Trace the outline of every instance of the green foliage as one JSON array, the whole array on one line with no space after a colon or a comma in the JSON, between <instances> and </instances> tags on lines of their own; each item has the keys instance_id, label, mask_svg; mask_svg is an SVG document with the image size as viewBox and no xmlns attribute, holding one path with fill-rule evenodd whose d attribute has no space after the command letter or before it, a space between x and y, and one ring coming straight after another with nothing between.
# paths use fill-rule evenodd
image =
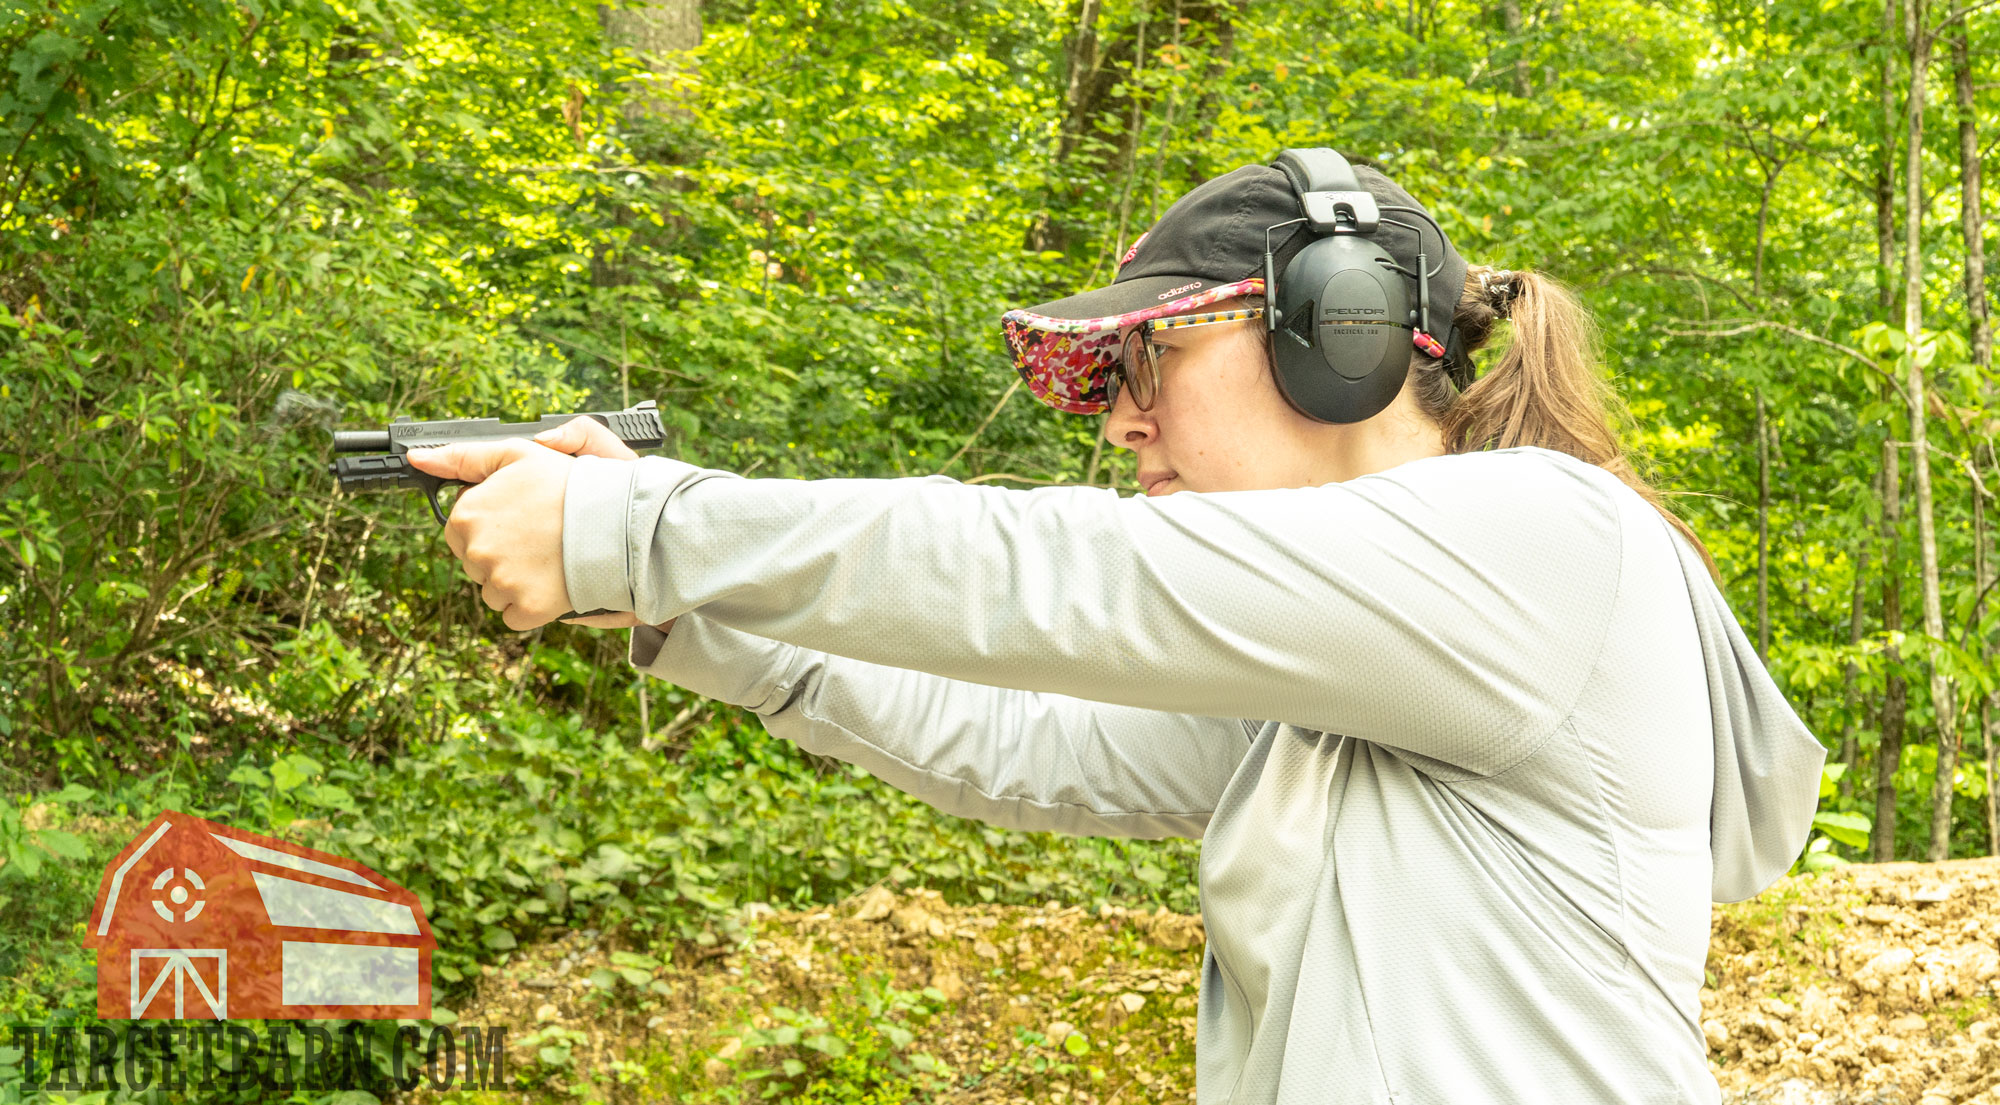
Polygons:
<instances>
[{"instance_id":1,"label":"green foliage","mask_svg":"<svg viewBox=\"0 0 2000 1105\"><path fill-rule=\"evenodd\" d=\"M458 578L424 506L410 498L335 499L324 471L327 427L479 413L518 418L657 397L667 410L669 454L765 476L898 476L1131 485L1131 456L1010 392L998 314L1109 278L1121 251L1187 186L1289 144L1331 143L1379 162L1428 201L1470 260L1548 270L1585 290L1628 410L1637 455L1714 552L1745 628L1769 624L1771 668L1817 733L1856 752L1829 774L1803 868L1827 867L1893 830L1899 857L1923 854L1936 755L1930 667L1956 681L1966 754L1954 779L1954 855L1984 852L1988 787L1976 704L1999 689L2000 606L1974 576L1973 469L1992 489L1995 376L1971 355L1955 203L1919 213L1924 327L1913 355L1930 382L1943 635L1920 633L1915 511L1908 490L1893 561L1879 531L1883 445L1907 435L1899 280L1876 257L1876 173L1902 156L1880 113L1879 6L1854 2L1685 9L1614 0L1590 8L1524 1L1517 26L1490 4L1387 8L1357 22L1347 4L1099 4L1091 65L1071 74L1075 6L1040 0L820 4L743 0L705 4L703 45L667 78L606 39L595 9L488 0L223 4L210 0L0 5L0 417L18 448L1 452L0 648L1 967L21 1016L88 1015L87 970L72 934L120 831L168 804L354 855L420 892L440 934L439 977L451 987L551 927L622 926L662 941L728 941L737 905L825 902L881 879L934 886L960 901L1118 900L1196 909L1195 844L1052 839L962 823L764 736L753 718L652 685L651 713L694 720L648 752L621 637L564 627L510 635ZM1884 680L1912 687L1893 825L1871 823ZM1956 195L1956 134L1942 108L1926 132L1925 194ZM1977 126L1993 132L1994 16L1971 12ZM1770 498L1759 506L1756 395L1767 402ZM1903 628L1880 617L1884 576L1902 583Z\"/></svg>"},{"instance_id":2,"label":"green foliage","mask_svg":"<svg viewBox=\"0 0 2000 1105\"><path fill-rule=\"evenodd\" d=\"M739 1031L740 1053L730 1061L743 1100L781 1100L801 1105L895 1105L929 1098L925 1091L951 1073L930 1055L909 1050L919 1027L946 1001L938 990L908 991L895 988L887 977L862 975L851 979L856 992L841 997L825 1015L777 1006L765 1011L770 1028L745 1027Z\"/></svg>"}]
</instances>

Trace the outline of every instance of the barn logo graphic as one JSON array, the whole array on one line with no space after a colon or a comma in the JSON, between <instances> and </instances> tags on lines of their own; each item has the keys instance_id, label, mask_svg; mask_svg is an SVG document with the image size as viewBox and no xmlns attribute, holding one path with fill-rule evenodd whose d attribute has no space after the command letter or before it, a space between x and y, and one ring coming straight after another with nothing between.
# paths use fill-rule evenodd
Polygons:
<instances>
[{"instance_id":1,"label":"barn logo graphic","mask_svg":"<svg viewBox=\"0 0 2000 1105\"><path fill-rule=\"evenodd\" d=\"M431 959L436 943L416 895L350 860L169 810L148 825L107 864L84 944L98 954L98 1017L105 1019L429 1019L431 1015Z\"/></svg>"}]
</instances>

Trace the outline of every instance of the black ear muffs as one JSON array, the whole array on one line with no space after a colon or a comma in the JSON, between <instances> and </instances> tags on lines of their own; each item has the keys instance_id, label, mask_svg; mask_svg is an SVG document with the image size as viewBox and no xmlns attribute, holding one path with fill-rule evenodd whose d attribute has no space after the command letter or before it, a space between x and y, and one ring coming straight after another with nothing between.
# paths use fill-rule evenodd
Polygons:
<instances>
[{"instance_id":1,"label":"black ear muffs","mask_svg":"<svg viewBox=\"0 0 2000 1105\"><path fill-rule=\"evenodd\" d=\"M1414 281L1370 236L1382 220L1374 196L1361 188L1347 160L1330 149L1283 150L1274 166L1285 172L1301 197L1302 218L1317 235L1288 262L1280 279L1267 246L1265 279L1267 314L1276 380L1286 400L1304 415L1324 423L1360 422L1384 410L1402 389L1408 372L1415 329L1425 324L1424 280Z\"/></svg>"}]
</instances>

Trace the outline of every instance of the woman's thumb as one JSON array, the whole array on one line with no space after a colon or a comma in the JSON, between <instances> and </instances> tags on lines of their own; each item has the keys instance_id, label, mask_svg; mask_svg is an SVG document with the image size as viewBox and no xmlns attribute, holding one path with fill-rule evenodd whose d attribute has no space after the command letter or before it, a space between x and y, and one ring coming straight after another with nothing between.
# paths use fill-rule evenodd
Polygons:
<instances>
[{"instance_id":1,"label":"woman's thumb","mask_svg":"<svg viewBox=\"0 0 2000 1105\"><path fill-rule=\"evenodd\" d=\"M561 452L576 455L588 455L620 460L637 460L638 454L625 445L610 429L590 416L578 416L557 427L536 434L533 441Z\"/></svg>"}]
</instances>

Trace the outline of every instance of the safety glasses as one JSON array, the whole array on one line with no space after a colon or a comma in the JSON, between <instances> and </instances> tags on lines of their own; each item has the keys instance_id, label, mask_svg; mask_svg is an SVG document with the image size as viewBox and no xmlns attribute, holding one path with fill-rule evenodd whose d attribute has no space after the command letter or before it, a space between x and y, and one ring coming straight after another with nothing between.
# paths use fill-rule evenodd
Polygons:
<instances>
[{"instance_id":1,"label":"safety glasses","mask_svg":"<svg viewBox=\"0 0 2000 1105\"><path fill-rule=\"evenodd\" d=\"M1152 341L1152 335L1159 331L1252 320L1263 317L1266 308L1255 307L1226 311L1165 317L1144 322L1134 328L1124 341L1120 358L1111 368L1106 384L1108 406L1115 408L1120 391L1129 388L1137 409L1149 412L1157 398L1160 384L1158 360L1162 349Z\"/></svg>"}]
</instances>

